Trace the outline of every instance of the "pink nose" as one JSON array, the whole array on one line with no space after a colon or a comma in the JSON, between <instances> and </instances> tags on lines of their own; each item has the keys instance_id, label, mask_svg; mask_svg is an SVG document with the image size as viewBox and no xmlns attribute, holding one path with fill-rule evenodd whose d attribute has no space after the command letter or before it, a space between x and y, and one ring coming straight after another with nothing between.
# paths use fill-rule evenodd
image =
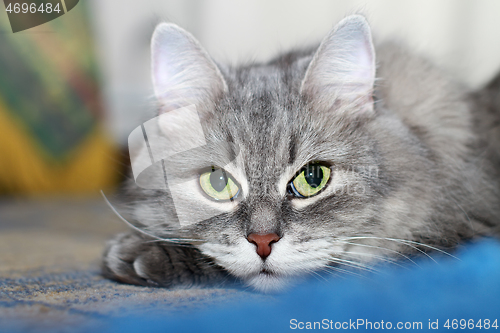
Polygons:
<instances>
[{"instance_id":1,"label":"pink nose","mask_svg":"<svg viewBox=\"0 0 500 333\"><path fill-rule=\"evenodd\" d=\"M257 247L257 254L263 259L264 259L270 255L271 251L271 244L276 242L280 240L280 238L277 234L273 233L262 235L261 235L253 233L249 235L248 235L247 239L250 243L254 243Z\"/></svg>"}]
</instances>

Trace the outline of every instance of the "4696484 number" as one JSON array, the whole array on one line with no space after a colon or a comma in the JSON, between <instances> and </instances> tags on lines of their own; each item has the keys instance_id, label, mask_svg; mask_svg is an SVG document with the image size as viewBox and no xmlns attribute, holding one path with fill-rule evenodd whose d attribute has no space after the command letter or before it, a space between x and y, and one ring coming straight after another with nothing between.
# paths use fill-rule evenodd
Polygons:
<instances>
[{"instance_id":1,"label":"4696484 number","mask_svg":"<svg viewBox=\"0 0 500 333\"><path fill-rule=\"evenodd\" d=\"M36 3L21 3L23 4L15 3L13 6L10 2L6 9L8 13L34 13L47 13L49 14L53 12L60 13L61 9L59 7L59 2L54 6L50 3L41 3L38 7Z\"/></svg>"},{"instance_id":2,"label":"4696484 number","mask_svg":"<svg viewBox=\"0 0 500 333\"><path fill-rule=\"evenodd\" d=\"M448 319L443 326L448 329L487 329L485 330L492 329L498 329L497 318L493 322L489 319L480 319L476 322L472 319L467 320L463 319L457 320L459 319L451 319L453 320Z\"/></svg>"}]
</instances>

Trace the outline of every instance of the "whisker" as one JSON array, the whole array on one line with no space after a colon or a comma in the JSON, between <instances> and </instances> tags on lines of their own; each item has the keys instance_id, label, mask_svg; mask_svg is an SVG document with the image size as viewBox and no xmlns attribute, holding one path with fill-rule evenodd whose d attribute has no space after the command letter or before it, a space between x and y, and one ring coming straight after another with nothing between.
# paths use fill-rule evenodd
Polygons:
<instances>
[{"instance_id":1,"label":"whisker","mask_svg":"<svg viewBox=\"0 0 500 333\"><path fill-rule=\"evenodd\" d=\"M154 239L156 240L152 240L144 241L144 243L156 243L165 242L173 244L175 244L176 247L184 247L188 248L193 246L189 244L185 244L189 242L181 242L173 241L169 242L168 240L162 239Z\"/></svg>"},{"instance_id":2,"label":"whisker","mask_svg":"<svg viewBox=\"0 0 500 333\"><path fill-rule=\"evenodd\" d=\"M375 273L380 273L380 271L374 268L364 264L349 260L337 258L330 258L331 261L338 264L368 272Z\"/></svg>"},{"instance_id":3,"label":"whisker","mask_svg":"<svg viewBox=\"0 0 500 333\"><path fill-rule=\"evenodd\" d=\"M354 252L349 250L349 252L343 252L342 255L347 255L351 254L351 256L354 257L352 254L354 254L364 256L368 256L376 259L382 261L386 261L392 263L394 263L398 260L394 259L390 259L392 258L376 255L377 254L358 252Z\"/></svg>"},{"instance_id":4,"label":"whisker","mask_svg":"<svg viewBox=\"0 0 500 333\"><path fill-rule=\"evenodd\" d=\"M314 275L317 279L321 278L323 281L328 282L328 280L320 274L315 271L315 270L310 269L309 268L308 273Z\"/></svg>"},{"instance_id":5,"label":"whisker","mask_svg":"<svg viewBox=\"0 0 500 333\"><path fill-rule=\"evenodd\" d=\"M366 247L379 249L381 250L388 251L394 253L403 257L414 264L418 267L420 267L417 263L412 260L407 256L397 251L390 249L377 246L364 244L348 242L339 240L334 240L337 242L345 244L360 246Z\"/></svg>"},{"instance_id":6,"label":"whisker","mask_svg":"<svg viewBox=\"0 0 500 333\"><path fill-rule=\"evenodd\" d=\"M366 276L365 275L354 272L344 269L338 267L330 266L326 266L323 268L336 271L360 277L366 278Z\"/></svg>"},{"instance_id":7,"label":"whisker","mask_svg":"<svg viewBox=\"0 0 500 333\"><path fill-rule=\"evenodd\" d=\"M398 260L387 258L388 257L379 256L367 253L357 252L350 251L342 253L342 255L346 255L348 256L355 257L356 255L373 257L374 258L380 261L386 262L400 267L406 269L408 269L408 267L400 264L399 265Z\"/></svg>"},{"instance_id":8,"label":"whisker","mask_svg":"<svg viewBox=\"0 0 500 333\"><path fill-rule=\"evenodd\" d=\"M169 234L173 234L177 236L178 237L171 237L166 236L164 237L160 237L163 239L168 239L173 241L184 242L207 242L207 240L199 238L191 238L179 237L173 232L167 232L164 230L160 229L159 231L158 229L158 234L168 235ZM154 229L147 227L146 227L142 229L146 231L150 231L154 233Z\"/></svg>"},{"instance_id":9,"label":"whisker","mask_svg":"<svg viewBox=\"0 0 500 333\"><path fill-rule=\"evenodd\" d=\"M355 236L347 238L350 240L353 239L372 239L387 240L405 244L411 247L421 251L422 253L426 254L426 253L417 248L414 247L410 245L409 244L412 244L420 246L426 247L435 251L442 253L455 259L460 260L460 259L445 251L435 247L419 242L401 239L387 238L378 237L374 236ZM432 257L428 256L434 261L435 261Z\"/></svg>"},{"instance_id":10,"label":"whisker","mask_svg":"<svg viewBox=\"0 0 500 333\"><path fill-rule=\"evenodd\" d=\"M329 269L331 267L323 267L318 269L319 270L330 276L339 277L345 277L337 272L333 271Z\"/></svg>"},{"instance_id":11,"label":"whisker","mask_svg":"<svg viewBox=\"0 0 500 333\"><path fill-rule=\"evenodd\" d=\"M124 222L131 228L136 231L155 239L157 241L170 242L175 244L179 244L179 240L178 239L174 239L170 240L171 239L162 238L152 234L148 233L140 228L139 228L125 219L115 208L110 202L102 190L101 189L101 193L105 201L112 211Z\"/></svg>"},{"instance_id":12,"label":"whisker","mask_svg":"<svg viewBox=\"0 0 500 333\"><path fill-rule=\"evenodd\" d=\"M385 240L395 241L396 242L401 243L410 247L414 249L423 254L436 263L437 263L437 261L424 251L418 248L417 247L406 243L395 239L384 238L378 237L373 237L374 239ZM355 239L357 238L353 238L351 239Z\"/></svg>"}]
</instances>

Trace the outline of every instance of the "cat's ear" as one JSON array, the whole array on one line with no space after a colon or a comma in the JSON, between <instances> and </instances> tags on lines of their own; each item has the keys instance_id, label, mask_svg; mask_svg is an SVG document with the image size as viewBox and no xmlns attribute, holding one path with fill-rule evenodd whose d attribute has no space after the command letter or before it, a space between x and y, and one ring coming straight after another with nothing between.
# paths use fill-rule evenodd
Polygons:
<instances>
[{"instance_id":1,"label":"cat's ear","mask_svg":"<svg viewBox=\"0 0 500 333\"><path fill-rule=\"evenodd\" d=\"M375 54L369 25L364 17L359 15L352 15L342 20L326 37L321 43L308 68L301 87L301 93L311 100L327 102L343 101L358 104L358 111L363 112L373 112L373 103L372 96L375 78Z\"/></svg>"},{"instance_id":2,"label":"cat's ear","mask_svg":"<svg viewBox=\"0 0 500 333\"><path fill-rule=\"evenodd\" d=\"M174 24L162 23L155 30L152 39L152 77L155 94L160 104L160 112L164 112L194 104L199 109L213 104L216 99L227 90L227 86L220 71L206 52L192 35Z\"/></svg>"}]
</instances>

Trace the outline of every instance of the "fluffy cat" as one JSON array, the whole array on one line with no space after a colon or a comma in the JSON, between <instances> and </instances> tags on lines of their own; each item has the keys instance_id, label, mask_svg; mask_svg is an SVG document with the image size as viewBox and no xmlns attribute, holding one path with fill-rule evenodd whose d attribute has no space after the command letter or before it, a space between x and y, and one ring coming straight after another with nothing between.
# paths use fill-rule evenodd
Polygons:
<instances>
[{"instance_id":1,"label":"fluffy cat","mask_svg":"<svg viewBox=\"0 0 500 333\"><path fill-rule=\"evenodd\" d=\"M138 229L109 241L103 260L103 275L122 282L165 287L199 285L236 279L260 291L279 290L292 278L321 270L368 269L375 262L406 258L407 254L455 247L461 240L498 233L500 221L499 175L500 153L498 82L479 92L470 92L420 57L395 44L373 45L369 26L363 16L353 15L344 19L331 31L317 48L286 53L267 63L233 67L215 64L191 34L172 24L159 24L152 38L152 73L159 114L167 114L184 106L195 105L203 129L205 149L163 161L169 185L155 189L143 189L131 179L125 190L132 222ZM185 120L181 111L165 121L154 122L158 135L170 137L165 150L191 139L196 125L187 110ZM186 181L180 188L171 185L171 173ZM149 183L165 184L158 173L149 177ZM181 200L188 209L179 210Z\"/></svg>"}]
</instances>

